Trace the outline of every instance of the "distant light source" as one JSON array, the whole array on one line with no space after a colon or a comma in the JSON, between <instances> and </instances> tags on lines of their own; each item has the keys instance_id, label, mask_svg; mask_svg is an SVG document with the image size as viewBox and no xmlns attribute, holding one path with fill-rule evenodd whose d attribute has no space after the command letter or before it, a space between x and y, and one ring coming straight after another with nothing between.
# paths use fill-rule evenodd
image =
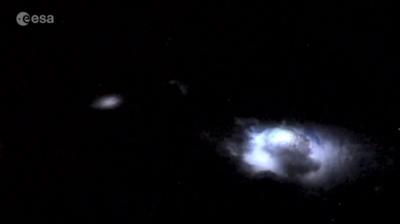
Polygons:
<instances>
[{"instance_id":1,"label":"distant light source","mask_svg":"<svg viewBox=\"0 0 400 224\"><path fill-rule=\"evenodd\" d=\"M114 109L118 107L122 104L122 99L120 96L116 95L105 95L95 100L93 104L92 105L93 108L103 110L109 110Z\"/></svg>"},{"instance_id":2,"label":"distant light source","mask_svg":"<svg viewBox=\"0 0 400 224\"><path fill-rule=\"evenodd\" d=\"M182 82L178 80L170 80L169 83L171 85L176 85L179 89L182 95L187 95L188 93L188 86L186 85Z\"/></svg>"}]
</instances>

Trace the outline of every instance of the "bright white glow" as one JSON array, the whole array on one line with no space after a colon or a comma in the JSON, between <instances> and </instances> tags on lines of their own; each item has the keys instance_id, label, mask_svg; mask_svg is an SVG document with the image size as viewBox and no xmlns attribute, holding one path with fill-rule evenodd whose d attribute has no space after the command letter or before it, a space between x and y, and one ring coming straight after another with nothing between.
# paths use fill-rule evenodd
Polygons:
<instances>
[{"instance_id":1,"label":"bright white glow","mask_svg":"<svg viewBox=\"0 0 400 224\"><path fill-rule=\"evenodd\" d=\"M275 129L273 129L268 135L268 141L273 144L289 144L294 142L296 138L295 134L291 131L285 129L277 128Z\"/></svg>"},{"instance_id":2,"label":"bright white glow","mask_svg":"<svg viewBox=\"0 0 400 224\"><path fill-rule=\"evenodd\" d=\"M250 133L250 143L253 147L257 148L261 148L265 146L267 138L265 132L260 132L262 133Z\"/></svg>"},{"instance_id":3,"label":"bright white glow","mask_svg":"<svg viewBox=\"0 0 400 224\"><path fill-rule=\"evenodd\" d=\"M273 170L276 168L276 164L273 159L265 149L267 137L266 136L266 132L262 132L260 133L250 133L250 137L249 146L248 146L250 150L246 152L243 156L244 161L258 171L264 171Z\"/></svg>"},{"instance_id":4,"label":"bright white glow","mask_svg":"<svg viewBox=\"0 0 400 224\"><path fill-rule=\"evenodd\" d=\"M263 171L274 170L276 167L274 160L268 153L264 151L260 148L254 148L253 150L247 153L245 153L243 158L245 162L252 166L255 170L259 171Z\"/></svg>"}]
</instances>

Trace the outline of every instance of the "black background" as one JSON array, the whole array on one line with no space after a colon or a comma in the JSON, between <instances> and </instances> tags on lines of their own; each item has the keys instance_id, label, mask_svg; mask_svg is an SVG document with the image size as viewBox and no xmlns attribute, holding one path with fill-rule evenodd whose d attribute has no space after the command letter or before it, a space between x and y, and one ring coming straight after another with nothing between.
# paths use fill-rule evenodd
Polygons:
<instances>
[{"instance_id":1,"label":"black background","mask_svg":"<svg viewBox=\"0 0 400 224\"><path fill-rule=\"evenodd\" d=\"M385 221L397 217L398 187L398 140L399 136L398 79L399 72L397 24L394 16L397 10L391 3L380 1L320 1L316 2L262 1L180 2L174 1L135 3L110 2L106 3L54 3L35 1L15 4L12 8L2 8L1 52L4 56L0 69L0 189L1 219L18 222L67 223L82 221L86 223L179 222L210 222L215 221L253 223L289 222L340 223L355 221ZM377 165L353 180L328 191L311 191L294 185L247 178L238 171L233 163L216 151L217 143L232 132L235 118L256 118L261 120L313 122L344 127L364 136L375 149ZM125 100L120 108L110 111L95 110L89 106L98 95L120 93ZM23 27L16 25L15 16L20 11L36 14L51 14L55 16L55 24L33 24ZM188 88L188 94L184 95L169 80L178 80Z\"/></svg>"}]
</instances>

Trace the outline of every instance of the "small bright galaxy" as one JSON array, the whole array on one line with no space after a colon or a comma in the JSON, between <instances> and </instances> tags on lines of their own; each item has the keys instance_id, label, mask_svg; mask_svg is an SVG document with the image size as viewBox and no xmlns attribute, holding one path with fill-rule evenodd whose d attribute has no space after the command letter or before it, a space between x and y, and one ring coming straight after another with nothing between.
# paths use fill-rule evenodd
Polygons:
<instances>
[{"instance_id":1,"label":"small bright galaxy","mask_svg":"<svg viewBox=\"0 0 400 224\"><path fill-rule=\"evenodd\" d=\"M228 150L228 154L235 160L244 171L252 176L272 177L281 180L299 183L309 186L331 186L349 180L364 167L371 155L366 149L365 145L361 144L354 135L347 131L336 128L307 124L260 124L259 122L251 124L240 120L239 131L224 142L224 149Z\"/></svg>"}]
</instances>

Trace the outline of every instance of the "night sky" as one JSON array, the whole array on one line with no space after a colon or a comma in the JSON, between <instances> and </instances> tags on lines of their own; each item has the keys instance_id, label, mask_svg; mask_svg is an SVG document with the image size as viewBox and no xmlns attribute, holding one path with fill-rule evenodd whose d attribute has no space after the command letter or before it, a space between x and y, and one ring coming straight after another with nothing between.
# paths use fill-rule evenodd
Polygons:
<instances>
[{"instance_id":1,"label":"night sky","mask_svg":"<svg viewBox=\"0 0 400 224\"><path fill-rule=\"evenodd\" d=\"M63 2L15 2L13 6L2 8L1 22L0 107L0 222L39 223L154 223L170 221L174 223L217 222L263 223L338 223L373 221L384 223L392 219L398 220L400 143L398 39L395 6L385 1L316 1L315 2L260 1L208 1L174 1L134 3L111 2L94 4ZM240 171L234 162L220 150L220 143L231 135L238 119L281 122L307 122L343 128L358 135L375 156L356 177L329 189L313 189L268 178L252 178ZM15 17L21 11L36 14L52 14L55 18L55 24L30 24L24 27L17 25ZM113 108L103 109L93 105L100 97L116 95L122 101Z\"/></svg>"}]
</instances>

